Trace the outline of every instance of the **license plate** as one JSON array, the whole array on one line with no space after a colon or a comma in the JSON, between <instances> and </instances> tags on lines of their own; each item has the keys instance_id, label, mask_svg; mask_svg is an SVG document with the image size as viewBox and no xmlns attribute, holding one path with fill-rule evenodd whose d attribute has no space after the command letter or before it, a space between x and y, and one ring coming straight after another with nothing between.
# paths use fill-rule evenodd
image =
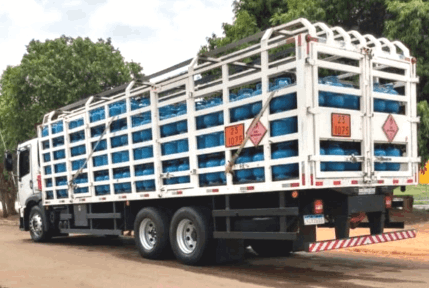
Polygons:
<instances>
[{"instance_id":1,"label":"license plate","mask_svg":"<svg viewBox=\"0 0 429 288\"><path fill-rule=\"evenodd\" d=\"M325 219L323 214L319 214L315 215L304 215L304 225L312 225L323 224L325 223Z\"/></svg>"},{"instance_id":2,"label":"license plate","mask_svg":"<svg viewBox=\"0 0 429 288\"><path fill-rule=\"evenodd\" d=\"M331 117L331 134L332 136L341 137L351 137L351 116L348 114L344 114L332 113Z\"/></svg>"},{"instance_id":3,"label":"license plate","mask_svg":"<svg viewBox=\"0 0 429 288\"><path fill-rule=\"evenodd\" d=\"M358 194L361 195L366 195L375 194L375 188L359 188L358 190Z\"/></svg>"}]
</instances>

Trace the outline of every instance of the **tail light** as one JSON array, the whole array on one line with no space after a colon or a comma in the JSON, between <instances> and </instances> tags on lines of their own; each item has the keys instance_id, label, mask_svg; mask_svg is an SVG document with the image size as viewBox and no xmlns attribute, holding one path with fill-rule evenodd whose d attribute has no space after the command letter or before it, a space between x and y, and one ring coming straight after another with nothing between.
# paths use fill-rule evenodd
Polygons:
<instances>
[{"instance_id":1,"label":"tail light","mask_svg":"<svg viewBox=\"0 0 429 288\"><path fill-rule=\"evenodd\" d=\"M42 191L40 190L42 190L42 185L41 174L38 174L37 176L38 190Z\"/></svg>"},{"instance_id":2,"label":"tail light","mask_svg":"<svg viewBox=\"0 0 429 288\"><path fill-rule=\"evenodd\" d=\"M314 214L323 214L323 204L322 200L319 199L314 201L314 208L313 210Z\"/></svg>"},{"instance_id":3,"label":"tail light","mask_svg":"<svg viewBox=\"0 0 429 288\"><path fill-rule=\"evenodd\" d=\"M385 207L386 209L390 209L392 206L392 196L385 196Z\"/></svg>"}]
</instances>

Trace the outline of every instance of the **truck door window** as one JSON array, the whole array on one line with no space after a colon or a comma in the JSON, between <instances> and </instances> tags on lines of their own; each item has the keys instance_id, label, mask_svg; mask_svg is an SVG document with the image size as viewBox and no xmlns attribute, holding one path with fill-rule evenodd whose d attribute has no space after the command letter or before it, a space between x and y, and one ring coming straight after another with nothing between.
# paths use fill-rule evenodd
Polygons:
<instances>
[{"instance_id":1,"label":"truck door window","mask_svg":"<svg viewBox=\"0 0 429 288\"><path fill-rule=\"evenodd\" d=\"M19 155L19 177L21 178L30 173L30 167L29 150L24 150L26 151L21 151Z\"/></svg>"}]
</instances>

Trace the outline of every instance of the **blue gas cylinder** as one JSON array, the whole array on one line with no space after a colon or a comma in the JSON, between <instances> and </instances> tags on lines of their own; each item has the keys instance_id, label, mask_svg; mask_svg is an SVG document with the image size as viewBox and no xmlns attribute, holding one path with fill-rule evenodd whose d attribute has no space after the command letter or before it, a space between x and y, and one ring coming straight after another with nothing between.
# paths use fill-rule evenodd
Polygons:
<instances>
[{"instance_id":1,"label":"blue gas cylinder","mask_svg":"<svg viewBox=\"0 0 429 288\"><path fill-rule=\"evenodd\" d=\"M222 111L218 113L218 124L220 125L224 124L224 116Z\"/></svg>"},{"instance_id":2,"label":"blue gas cylinder","mask_svg":"<svg viewBox=\"0 0 429 288\"><path fill-rule=\"evenodd\" d=\"M240 182L244 182L248 181L252 178L253 174L251 169L249 169L243 170L245 169L236 171L236 176L238 181ZM248 162L252 162L252 156L247 151L243 151L240 156L236 159L235 163L238 164L246 163Z\"/></svg>"},{"instance_id":3,"label":"blue gas cylinder","mask_svg":"<svg viewBox=\"0 0 429 288\"><path fill-rule=\"evenodd\" d=\"M130 171L128 169L124 169L122 174L122 178L129 178L130 176Z\"/></svg>"},{"instance_id":4,"label":"blue gas cylinder","mask_svg":"<svg viewBox=\"0 0 429 288\"><path fill-rule=\"evenodd\" d=\"M219 136L215 133L211 134L205 135L205 148L209 148L218 146L220 145L219 140Z\"/></svg>"},{"instance_id":5,"label":"blue gas cylinder","mask_svg":"<svg viewBox=\"0 0 429 288\"><path fill-rule=\"evenodd\" d=\"M327 171L327 167L326 162L321 162L321 171ZM320 155L326 155L326 153L325 149L321 147L320 150Z\"/></svg>"},{"instance_id":6,"label":"blue gas cylinder","mask_svg":"<svg viewBox=\"0 0 429 288\"><path fill-rule=\"evenodd\" d=\"M232 93L230 93L229 98L230 98L230 102L238 101L237 100L237 95Z\"/></svg>"},{"instance_id":7,"label":"blue gas cylinder","mask_svg":"<svg viewBox=\"0 0 429 288\"><path fill-rule=\"evenodd\" d=\"M270 109L271 113L276 113L285 111L290 110L296 107L297 103L296 98L296 94L294 93L290 93L292 94L289 94L273 98L270 103Z\"/></svg>"},{"instance_id":8,"label":"blue gas cylinder","mask_svg":"<svg viewBox=\"0 0 429 288\"><path fill-rule=\"evenodd\" d=\"M238 100L240 100L251 97L253 93L253 89L245 88L246 89L241 89L238 93L237 101Z\"/></svg>"},{"instance_id":9,"label":"blue gas cylinder","mask_svg":"<svg viewBox=\"0 0 429 288\"><path fill-rule=\"evenodd\" d=\"M185 140L181 140L177 141L177 152L180 153L187 152L189 149L188 145L188 141L186 138Z\"/></svg>"},{"instance_id":10,"label":"blue gas cylinder","mask_svg":"<svg viewBox=\"0 0 429 288\"><path fill-rule=\"evenodd\" d=\"M384 171L388 168L387 167L386 163L382 162L376 162L375 161L374 166L375 171ZM376 147L378 148L375 148L374 153L375 156L386 156L386 151L380 147Z\"/></svg>"},{"instance_id":11,"label":"blue gas cylinder","mask_svg":"<svg viewBox=\"0 0 429 288\"><path fill-rule=\"evenodd\" d=\"M278 144L277 148L272 154L272 159L277 159L289 157L297 156L297 152L296 150L292 148L292 142L286 142Z\"/></svg>"},{"instance_id":12,"label":"blue gas cylinder","mask_svg":"<svg viewBox=\"0 0 429 288\"><path fill-rule=\"evenodd\" d=\"M187 131L187 121L185 120L186 121L181 121L177 123L177 125L176 129L179 134L186 133Z\"/></svg>"},{"instance_id":13,"label":"blue gas cylinder","mask_svg":"<svg viewBox=\"0 0 429 288\"><path fill-rule=\"evenodd\" d=\"M254 96L262 94L262 85L261 83L257 83L256 85L256 89L255 90L252 94L252 96Z\"/></svg>"},{"instance_id":14,"label":"blue gas cylinder","mask_svg":"<svg viewBox=\"0 0 429 288\"><path fill-rule=\"evenodd\" d=\"M182 164L179 165L177 171L185 171L189 170L189 163L187 161L183 161ZM190 176L180 176L182 177L178 177L178 182L181 183L189 183L190 181Z\"/></svg>"},{"instance_id":15,"label":"blue gas cylinder","mask_svg":"<svg viewBox=\"0 0 429 288\"><path fill-rule=\"evenodd\" d=\"M273 137L276 136L284 135L297 132L297 118L295 117L289 117L291 118L282 119L274 121L271 122L271 134Z\"/></svg>"},{"instance_id":16,"label":"blue gas cylinder","mask_svg":"<svg viewBox=\"0 0 429 288\"><path fill-rule=\"evenodd\" d=\"M339 144L330 144L328 148L328 155L345 155L345 153L343 149L341 148ZM343 162L328 162L327 165L327 169L330 171L344 171L345 169L345 163Z\"/></svg>"},{"instance_id":17,"label":"blue gas cylinder","mask_svg":"<svg viewBox=\"0 0 429 288\"><path fill-rule=\"evenodd\" d=\"M142 175L146 176L148 175L152 175L154 174L154 170L153 166L145 166L144 171L143 169Z\"/></svg>"},{"instance_id":18,"label":"blue gas cylinder","mask_svg":"<svg viewBox=\"0 0 429 288\"><path fill-rule=\"evenodd\" d=\"M164 149L165 155L167 155L174 154L178 152L177 142L173 141L174 142L168 142L164 144Z\"/></svg>"},{"instance_id":19,"label":"blue gas cylinder","mask_svg":"<svg viewBox=\"0 0 429 288\"><path fill-rule=\"evenodd\" d=\"M140 132L140 136L142 141L147 141L152 139L152 133L151 129L146 129L148 130L144 130Z\"/></svg>"},{"instance_id":20,"label":"blue gas cylinder","mask_svg":"<svg viewBox=\"0 0 429 288\"><path fill-rule=\"evenodd\" d=\"M400 107L400 106L399 102L390 100L385 100L385 112L391 113L395 113L395 114L399 113Z\"/></svg>"},{"instance_id":21,"label":"blue gas cylinder","mask_svg":"<svg viewBox=\"0 0 429 288\"><path fill-rule=\"evenodd\" d=\"M203 120L206 127L212 127L218 125L218 115L216 113L212 113L204 116L204 120Z\"/></svg>"},{"instance_id":22,"label":"blue gas cylinder","mask_svg":"<svg viewBox=\"0 0 429 288\"><path fill-rule=\"evenodd\" d=\"M219 173L215 172L217 173L210 173L206 174L206 180L207 180L209 184L213 184L219 182L220 178L220 177ZM220 159L214 158L210 158L206 163L206 168L211 167L215 167L220 166Z\"/></svg>"},{"instance_id":23,"label":"blue gas cylinder","mask_svg":"<svg viewBox=\"0 0 429 288\"><path fill-rule=\"evenodd\" d=\"M292 174L298 170L298 164L288 164L284 165L274 166L272 168L273 176L274 180L282 180L290 178Z\"/></svg>"},{"instance_id":24,"label":"blue gas cylinder","mask_svg":"<svg viewBox=\"0 0 429 288\"><path fill-rule=\"evenodd\" d=\"M233 117L233 121L239 121L244 120L250 117L251 115L251 106L249 105L243 105L232 110Z\"/></svg>"},{"instance_id":25,"label":"blue gas cylinder","mask_svg":"<svg viewBox=\"0 0 429 288\"><path fill-rule=\"evenodd\" d=\"M205 147L205 137L204 135L202 136L197 136L197 149L204 149Z\"/></svg>"},{"instance_id":26,"label":"blue gas cylinder","mask_svg":"<svg viewBox=\"0 0 429 288\"><path fill-rule=\"evenodd\" d=\"M222 183L226 183L226 174L223 172L219 172L221 180L222 180ZM225 159L221 159L219 165L221 166L225 166Z\"/></svg>"},{"instance_id":27,"label":"blue gas cylinder","mask_svg":"<svg viewBox=\"0 0 429 288\"><path fill-rule=\"evenodd\" d=\"M155 187L155 181L153 180L148 180L144 181L144 184L143 184L145 188L145 190L153 190Z\"/></svg>"},{"instance_id":28,"label":"blue gas cylinder","mask_svg":"<svg viewBox=\"0 0 429 288\"><path fill-rule=\"evenodd\" d=\"M253 104L252 105L251 112L253 117L254 117L259 113L262 108L262 102L257 102Z\"/></svg>"},{"instance_id":29,"label":"blue gas cylinder","mask_svg":"<svg viewBox=\"0 0 429 288\"><path fill-rule=\"evenodd\" d=\"M177 132L177 128L176 123L170 123L172 124L168 124L161 127L161 134L164 136L170 136L176 133Z\"/></svg>"},{"instance_id":30,"label":"blue gas cylinder","mask_svg":"<svg viewBox=\"0 0 429 288\"><path fill-rule=\"evenodd\" d=\"M198 167L201 168L205 168L206 166L207 157L204 155L202 155L198 157Z\"/></svg>"},{"instance_id":31,"label":"blue gas cylinder","mask_svg":"<svg viewBox=\"0 0 429 288\"><path fill-rule=\"evenodd\" d=\"M262 161L264 160L264 156L263 152L257 152L259 153L255 153L253 156L252 160L253 162Z\"/></svg>"},{"instance_id":32,"label":"blue gas cylinder","mask_svg":"<svg viewBox=\"0 0 429 288\"><path fill-rule=\"evenodd\" d=\"M399 157L401 156L401 150L395 147L391 146L385 150L386 152L386 156ZM400 163L386 163L386 170L391 171L399 171L400 169Z\"/></svg>"}]
</instances>

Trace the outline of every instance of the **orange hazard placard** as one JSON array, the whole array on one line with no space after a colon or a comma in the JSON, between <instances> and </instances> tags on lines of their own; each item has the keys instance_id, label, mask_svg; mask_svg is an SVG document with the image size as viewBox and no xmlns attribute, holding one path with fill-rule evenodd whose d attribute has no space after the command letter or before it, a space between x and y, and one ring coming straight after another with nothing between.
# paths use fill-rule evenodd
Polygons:
<instances>
[{"instance_id":1,"label":"orange hazard placard","mask_svg":"<svg viewBox=\"0 0 429 288\"><path fill-rule=\"evenodd\" d=\"M332 125L331 130L332 128L331 133L332 136L343 137L350 137L351 135L351 122L350 115L348 114L344 114L332 113L332 117L331 122Z\"/></svg>"},{"instance_id":2,"label":"orange hazard placard","mask_svg":"<svg viewBox=\"0 0 429 288\"><path fill-rule=\"evenodd\" d=\"M225 127L225 146L228 147L232 147L241 145L244 139L244 124L239 124L237 125L236 125Z\"/></svg>"}]
</instances>

